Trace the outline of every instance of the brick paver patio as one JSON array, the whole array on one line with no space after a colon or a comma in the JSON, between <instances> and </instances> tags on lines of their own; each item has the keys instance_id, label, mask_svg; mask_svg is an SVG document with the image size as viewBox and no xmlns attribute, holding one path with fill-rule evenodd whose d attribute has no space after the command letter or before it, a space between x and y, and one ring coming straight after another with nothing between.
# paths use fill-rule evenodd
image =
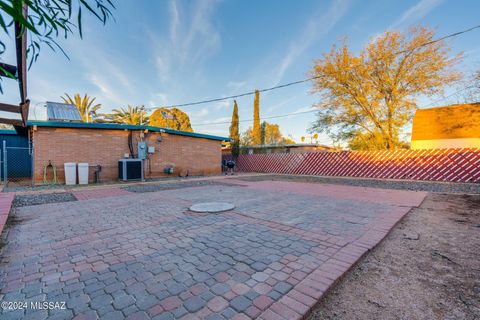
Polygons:
<instances>
[{"instance_id":1,"label":"brick paver patio","mask_svg":"<svg viewBox=\"0 0 480 320\"><path fill-rule=\"evenodd\" d=\"M369 249L376 245L410 208L420 204L426 193L282 182L244 182L231 180L232 185L215 185L137 194L121 191L118 195L107 191L84 194L83 201L16 208L14 223L7 227L2 236L5 243L1 253L2 301L66 302L66 309L3 311L1 318L62 319L123 319L180 319L298 319L305 315L327 289ZM193 203L218 200L235 202L236 210L219 214L195 214L186 209ZM91 199L103 194L103 198Z\"/></svg>"},{"instance_id":2,"label":"brick paver patio","mask_svg":"<svg viewBox=\"0 0 480 320\"><path fill-rule=\"evenodd\" d=\"M72 190L72 194L79 200L88 200L92 199L105 198L115 196L127 195L129 192L123 189L119 188L103 188L105 189L97 188L93 188L95 189L83 190Z\"/></svg>"}]
</instances>

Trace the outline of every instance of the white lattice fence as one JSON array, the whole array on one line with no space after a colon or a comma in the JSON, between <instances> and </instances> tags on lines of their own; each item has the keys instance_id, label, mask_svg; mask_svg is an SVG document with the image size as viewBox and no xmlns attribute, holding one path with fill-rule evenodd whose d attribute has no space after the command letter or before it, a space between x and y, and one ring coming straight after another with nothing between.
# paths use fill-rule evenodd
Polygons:
<instances>
[{"instance_id":1,"label":"white lattice fence","mask_svg":"<svg viewBox=\"0 0 480 320\"><path fill-rule=\"evenodd\" d=\"M354 151L271 154L241 154L237 160L237 170L245 172L255 172L310 175L333 176L344 176L374 178L405 179L460 182L473 182L480 183L480 149L439 149L437 150L408 150L353 152Z\"/></svg>"}]
</instances>

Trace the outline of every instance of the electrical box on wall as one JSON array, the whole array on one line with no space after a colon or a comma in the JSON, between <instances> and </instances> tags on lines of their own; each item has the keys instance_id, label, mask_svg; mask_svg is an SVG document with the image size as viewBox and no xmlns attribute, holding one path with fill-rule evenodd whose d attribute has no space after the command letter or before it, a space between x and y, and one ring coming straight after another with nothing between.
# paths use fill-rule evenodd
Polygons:
<instances>
[{"instance_id":1,"label":"electrical box on wall","mask_svg":"<svg viewBox=\"0 0 480 320\"><path fill-rule=\"evenodd\" d=\"M147 147L146 142L140 141L142 142L138 142L137 149L138 159L142 159L142 160L146 159L147 155Z\"/></svg>"},{"instance_id":2,"label":"electrical box on wall","mask_svg":"<svg viewBox=\"0 0 480 320\"><path fill-rule=\"evenodd\" d=\"M155 153L155 147L153 146L149 146L148 149L148 153L151 154Z\"/></svg>"}]
</instances>

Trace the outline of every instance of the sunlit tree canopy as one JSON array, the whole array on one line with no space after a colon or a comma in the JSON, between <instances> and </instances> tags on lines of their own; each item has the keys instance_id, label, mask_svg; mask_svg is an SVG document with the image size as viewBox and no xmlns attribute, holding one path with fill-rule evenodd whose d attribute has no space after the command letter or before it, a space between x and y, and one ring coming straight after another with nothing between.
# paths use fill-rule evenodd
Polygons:
<instances>
[{"instance_id":1,"label":"sunlit tree canopy","mask_svg":"<svg viewBox=\"0 0 480 320\"><path fill-rule=\"evenodd\" d=\"M272 124L265 121L261 123L262 130L260 131L264 132L264 137L261 139L263 143L269 145L282 144L291 144L296 143L292 139L283 136L281 132L278 124ZM241 141L241 145L247 146L256 145L252 126L242 134Z\"/></svg>"},{"instance_id":2,"label":"sunlit tree canopy","mask_svg":"<svg viewBox=\"0 0 480 320\"><path fill-rule=\"evenodd\" d=\"M168 109L164 108L157 108L150 117L150 125L184 131L191 132L193 131L190 121L189 117L186 113L181 110L177 108Z\"/></svg>"},{"instance_id":3,"label":"sunlit tree canopy","mask_svg":"<svg viewBox=\"0 0 480 320\"><path fill-rule=\"evenodd\" d=\"M319 111L317 120L312 127L312 131L324 131L337 141L347 141L352 149L392 149L405 146L400 137L400 131L411 119L416 108L418 97L435 95L442 92L445 86L454 82L462 76L454 68L462 54L452 57L448 55L450 49L444 41L432 42L435 32L422 27L413 27L406 34L391 30L375 38L357 55L353 55L345 41L340 47L334 46L331 51L315 62L311 75L316 77L312 91L320 95L320 102L316 105Z\"/></svg>"}]
</instances>

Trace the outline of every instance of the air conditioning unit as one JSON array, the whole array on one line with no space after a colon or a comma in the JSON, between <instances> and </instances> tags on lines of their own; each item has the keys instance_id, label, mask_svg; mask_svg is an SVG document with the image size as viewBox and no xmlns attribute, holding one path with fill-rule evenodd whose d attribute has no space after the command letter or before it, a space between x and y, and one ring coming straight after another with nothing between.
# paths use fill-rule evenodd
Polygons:
<instances>
[{"instance_id":1,"label":"air conditioning unit","mask_svg":"<svg viewBox=\"0 0 480 320\"><path fill-rule=\"evenodd\" d=\"M118 162L118 166L119 180L125 181L134 180L144 180L143 173L143 161L140 159L120 159Z\"/></svg>"}]
</instances>

